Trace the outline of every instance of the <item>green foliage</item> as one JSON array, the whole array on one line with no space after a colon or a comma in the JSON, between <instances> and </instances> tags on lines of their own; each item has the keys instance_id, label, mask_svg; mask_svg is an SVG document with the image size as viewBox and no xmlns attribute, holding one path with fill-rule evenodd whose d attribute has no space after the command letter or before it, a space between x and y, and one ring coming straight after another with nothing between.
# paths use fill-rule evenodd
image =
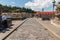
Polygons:
<instances>
[{"instance_id":1,"label":"green foliage","mask_svg":"<svg viewBox=\"0 0 60 40\"><path fill-rule=\"evenodd\" d=\"M3 10L0 11L5 12L10 12L8 13L15 12L23 12L30 13L34 13L36 12L31 9L26 8L22 7L23 8L19 7L13 6L15 7L8 6L4 6L0 4L0 8Z\"/></svg>"}]
</instances>

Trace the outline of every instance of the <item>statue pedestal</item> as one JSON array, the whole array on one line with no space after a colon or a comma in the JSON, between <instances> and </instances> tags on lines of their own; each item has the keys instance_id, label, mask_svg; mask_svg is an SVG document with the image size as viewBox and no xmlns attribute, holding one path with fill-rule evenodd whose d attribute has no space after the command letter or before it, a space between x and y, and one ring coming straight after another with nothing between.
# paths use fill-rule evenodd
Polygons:
<instances>
[{"instance_id":1,"label":"statue pedestal","mask_svg":"<svg viewBox=\"0 0 60 40\"><path fill-rule=\"evenodd\" d=\"M59 18L53 18L55 19L51 20L51 24L56 25L54 26L60 27L60 20L57 19Z\"/></svg>"}]
</instances>

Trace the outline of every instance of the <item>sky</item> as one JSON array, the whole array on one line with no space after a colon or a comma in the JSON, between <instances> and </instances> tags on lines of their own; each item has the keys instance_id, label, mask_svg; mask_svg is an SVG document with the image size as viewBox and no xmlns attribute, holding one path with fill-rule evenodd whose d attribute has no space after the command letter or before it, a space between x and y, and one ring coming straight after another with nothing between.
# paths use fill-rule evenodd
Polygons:
<instances>
[{"instance_id":1,"label":"sky","mask_svg":"<svg viewBox=\"0 0 60 40\"><path fill-rule=\"evenodd\" d=\"M0 4L9 6L13 6L22 7L31 8L32 10L39 11L43 11L40 9L44 8L44 11L53 11L53 7L52 4L53 6L52 1L54 0L0 0ZM60 1L60 0L56 0L56 4Z\"/></svg>"}]
</instances>

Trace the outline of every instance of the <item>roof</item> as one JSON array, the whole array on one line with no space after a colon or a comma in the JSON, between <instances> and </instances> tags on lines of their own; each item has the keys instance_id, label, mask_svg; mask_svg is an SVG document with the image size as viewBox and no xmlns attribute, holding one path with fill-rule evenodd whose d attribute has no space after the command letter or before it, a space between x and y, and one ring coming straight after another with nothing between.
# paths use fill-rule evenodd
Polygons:
<instances>
[{"instance_id":1,"label":"roof","mask_svg":"<svg viewBox=\"0 0 60 40\"><path fill-rule=\"evenodd\" d=\"M56 14L58 12L36 12L36 15L44 14L48 15L49 14Z\"/></svg>"}]
</instances>

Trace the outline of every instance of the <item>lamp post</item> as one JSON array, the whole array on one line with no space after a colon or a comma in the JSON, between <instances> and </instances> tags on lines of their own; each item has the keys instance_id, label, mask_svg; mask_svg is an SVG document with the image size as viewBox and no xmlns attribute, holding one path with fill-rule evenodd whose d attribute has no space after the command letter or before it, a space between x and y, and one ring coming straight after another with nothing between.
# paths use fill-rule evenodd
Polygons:
<instances>
[{"instance_id":1,"label":"lamp post","mask_svg":"<svg viewBox=\"0 0 60 40\"><path fill-rule=\"evenodd\" d=\"M44 12L44 8L42 8L42 12Z\"/></svg>"},{"instance_id":2,"label":"lamp post","mask_svg":"<svg viewBox=\"0 0 60 40\"><path fill-rule=\"evenodd\" d=\"M54 11L55 4L56 2L57 1L53 0L52 4L53 2L53 12L54 16L53 14L53 19L54 17L55 13L54 15Z\"/></svg>"}]
</instances>

